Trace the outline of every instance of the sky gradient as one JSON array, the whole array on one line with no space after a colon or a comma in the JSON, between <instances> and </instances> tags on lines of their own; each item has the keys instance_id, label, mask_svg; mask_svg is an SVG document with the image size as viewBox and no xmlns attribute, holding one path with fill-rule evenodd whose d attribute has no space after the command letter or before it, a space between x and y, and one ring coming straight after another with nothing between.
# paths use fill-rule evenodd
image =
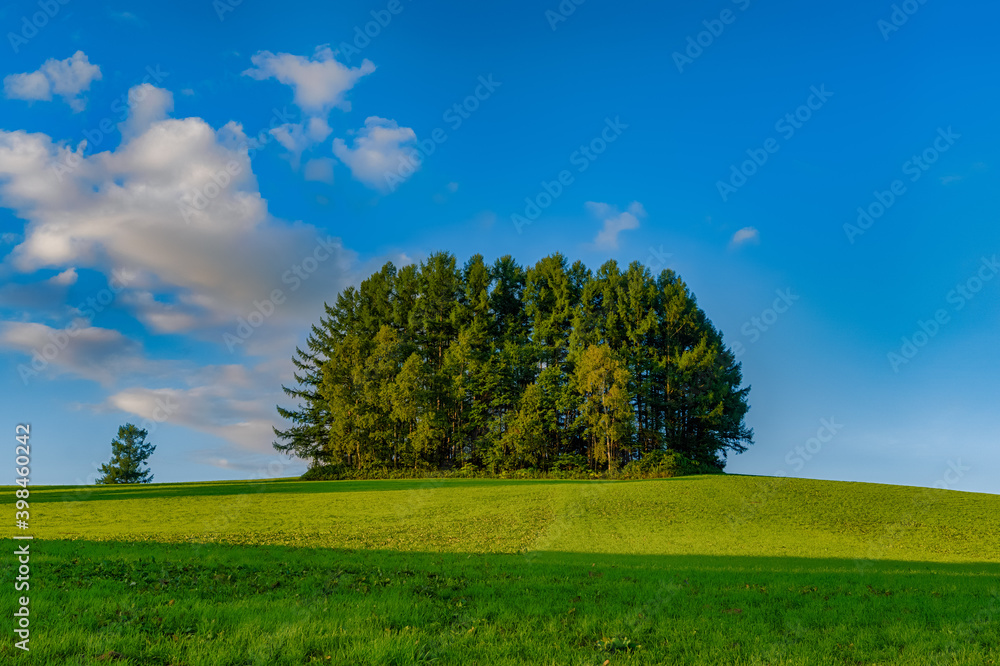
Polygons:
<instances>
[{"instance_id":1,"label":"sky gradient","mask_svg":"<svg viewBox=\"0 0 1000 666\"><path fill-rule=\"evenodd\" d=\"M1000 352L998 59L994 33L1000 8L987 2L849 2L817 5L788 2L560 3L285 2L280 8L247 1L107 4L51 1L0 5L0 353L6 427L31 422L35 483L87 483L107 457L118 425L130 421L150 429L156 482L298 475L306 465L273 454L270 431L292 369L290 358L327 301L389 260L403 265L444 249L459 257L512 255L526 266L555 251L595 268L608 259L677 270L742 360L756 444L729 462L728 472L876 482L1000 493L997 401Z\"/></svg>"}]
</instances>

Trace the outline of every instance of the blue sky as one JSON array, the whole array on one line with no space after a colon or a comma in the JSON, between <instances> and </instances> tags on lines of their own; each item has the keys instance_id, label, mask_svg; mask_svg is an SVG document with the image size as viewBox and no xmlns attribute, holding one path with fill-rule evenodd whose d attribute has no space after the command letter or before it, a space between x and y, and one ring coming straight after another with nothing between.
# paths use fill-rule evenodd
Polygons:
<instances>
[{"instance_id":1,"label":"blue sky","mask_svg":"<svg viewBox=\"0 0 1000 666\"><path fill-rule=\"evenodd\" d=\"M672 268L682 275L743 362L757 444L730 462L729 471L1000 492L997 401L1000 310L998 187L996 4L983 2L833 3L822 5L782 2L579 3L282 3L281 8L247 1L106 4L51 1L0 5L0 77L0 352L6 423L32 423L35 483L85 483L107 456L118 424L145 423L158 449L151 462L157 481L289 476L305 469L271 452L269 432L294 348L327 301L386 261L418 261L433 251L515 257L525 265L557 250L594 268L610 258Z\"/></svg>"}]
</instances>

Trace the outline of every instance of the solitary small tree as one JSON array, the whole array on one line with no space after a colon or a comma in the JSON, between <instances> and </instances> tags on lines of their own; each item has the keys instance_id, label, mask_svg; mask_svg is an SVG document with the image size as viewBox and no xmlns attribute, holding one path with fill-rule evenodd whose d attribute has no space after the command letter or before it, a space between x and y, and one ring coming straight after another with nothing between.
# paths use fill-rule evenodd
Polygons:
<instances>
[{"instance_id":1,"label":"solitary small tree","mask_svg":"<svg viewBox=\"0 0 1000 666\"><path fill-rule=\"evenodd\" d=\"M151 483L154 478L149 468L141 469L155 450L155 446L144 441L148 432L129 423L119 428L117 438L112 441L112 457L110 461L102 466L99 471L104 475L95 482L99 484L116 484Z\"/></svg>"}]
</instances>

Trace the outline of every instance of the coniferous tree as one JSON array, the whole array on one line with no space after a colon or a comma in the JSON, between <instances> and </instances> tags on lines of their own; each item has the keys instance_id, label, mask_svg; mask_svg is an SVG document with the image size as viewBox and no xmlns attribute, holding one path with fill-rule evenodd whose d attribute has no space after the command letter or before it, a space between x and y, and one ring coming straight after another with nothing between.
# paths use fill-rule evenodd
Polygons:
<instances>
[{"instance_id":1,"label":"coniferous tree","mask_svg":"<svg viewBox=\"0 0 1000 666\"><path fill-rule=\"evenodd\" d=\"M289 409L278 406L277 410L280 416L292 423L287 429L272 428L279 441L273 443L274 448L280 452L308 460L314 465L332 461L328 436L332 423L328 403L322 396L320 390L323 380L323 366L332 356L332 348L352 327L355 290L351 286L338 296L334 306L325 305L326 316L322 318L319 325L313 325L306 341L306 350L296 347L296 353L292 360L295 367L294 377L299 387L282 387L284 394L301 401L296 408Z\"/></svg>"},{"instance_id":2,"label":"coniferous tree","mask_svg":"<svg viewBox=\"0 0 1000 666\"><path fill-rule=\"evenodd\" d=\"M357 470L450 468L471 465L498 471L526 468L551 469L562 456L589 458L594 468L612 470L651 453L673 451L721 469L728 454L745 451L754 434L745 425L749 387L742 387L741 367L682 280L671 270L655 275L636 262L623 271L611 260L595 272L556 253L525 270L507 255L488 265L480 254L472 257L459 270L453 255L438 252L419 265L397 268L390 263L361 283L340 293L294 357L296 386L282 388L300 404L279 411L291 424L276 431L275 449L320 464L337 464Z\"/></svg>"},{"instance_id":3,"label":"coniferous tree","mask_svg":"<svg viewBox=\"0 0 1000 666\"><path fill-rule=\"evenodd\" d=\"M99 470L103 475L95 482L99 484L118 484L151 483L153 479L153 475L148 467L143 469L149 458L155 451L155 446L145 441L148 432L130 423L119 427L117 436L112 442L112 456L109 462L101 466Z\"/></svg>"},{"instance_id":4,"label":"coniferous tree","mask_svg":"<svg viewBox=\"0 0 1000 666\"><path fill-rule=\"evenodd\" d=\"M615 461L619 459L622 446L627 443L633 429L632 399L628 388L630 381L629 373L607 344L589 346L581 356L577 369L577 386L582 398L579 418L590 438L592 457L596 463L606 460L608 472L612 470Z\"/></svg>"}]
</instances>

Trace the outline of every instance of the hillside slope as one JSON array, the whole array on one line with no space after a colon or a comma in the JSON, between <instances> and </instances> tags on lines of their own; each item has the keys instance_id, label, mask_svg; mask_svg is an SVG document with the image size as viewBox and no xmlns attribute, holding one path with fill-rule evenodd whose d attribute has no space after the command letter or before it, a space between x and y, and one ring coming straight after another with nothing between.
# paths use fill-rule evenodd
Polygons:
<instances>
[{"instance_id":1,"label":"hillside slope","mask_svg":"<svg viewBox=\"0 0 1000 666\"><path fill-rule=\"evenodd\" d=\"M89 488L33 488L31 494L31 653L23 654L9 641L0 644L0 663L161 666L296 666L304 663L505 665L526 664L668 664L752 666L806 664L1000 664L1000 548L1000 497L866 484L724 476L708 476L631 482L520 481L478 480L345 482L225 482ZM13 617L16 596L0 596L0 613ZM12 590L17 568L0 569L0 584Z\"/></svg>"},{"instance_id":2,"label":"hillside slope","mask_svg":"<svg viewBox=\"0 0 1000 666\"><path fill-rule=\"evenodd\" d=\"M32 489L33 526L36 538L57 539L200 541L416 551L479 552L551 551L643 555L733 555L884 559L918 561L1000 562L1000 496L860 483L716 475L622 482L477 480L432 480L304 482L295 480L174 484L89 488L56 487Z\"/></svg>"}]
</instances>

